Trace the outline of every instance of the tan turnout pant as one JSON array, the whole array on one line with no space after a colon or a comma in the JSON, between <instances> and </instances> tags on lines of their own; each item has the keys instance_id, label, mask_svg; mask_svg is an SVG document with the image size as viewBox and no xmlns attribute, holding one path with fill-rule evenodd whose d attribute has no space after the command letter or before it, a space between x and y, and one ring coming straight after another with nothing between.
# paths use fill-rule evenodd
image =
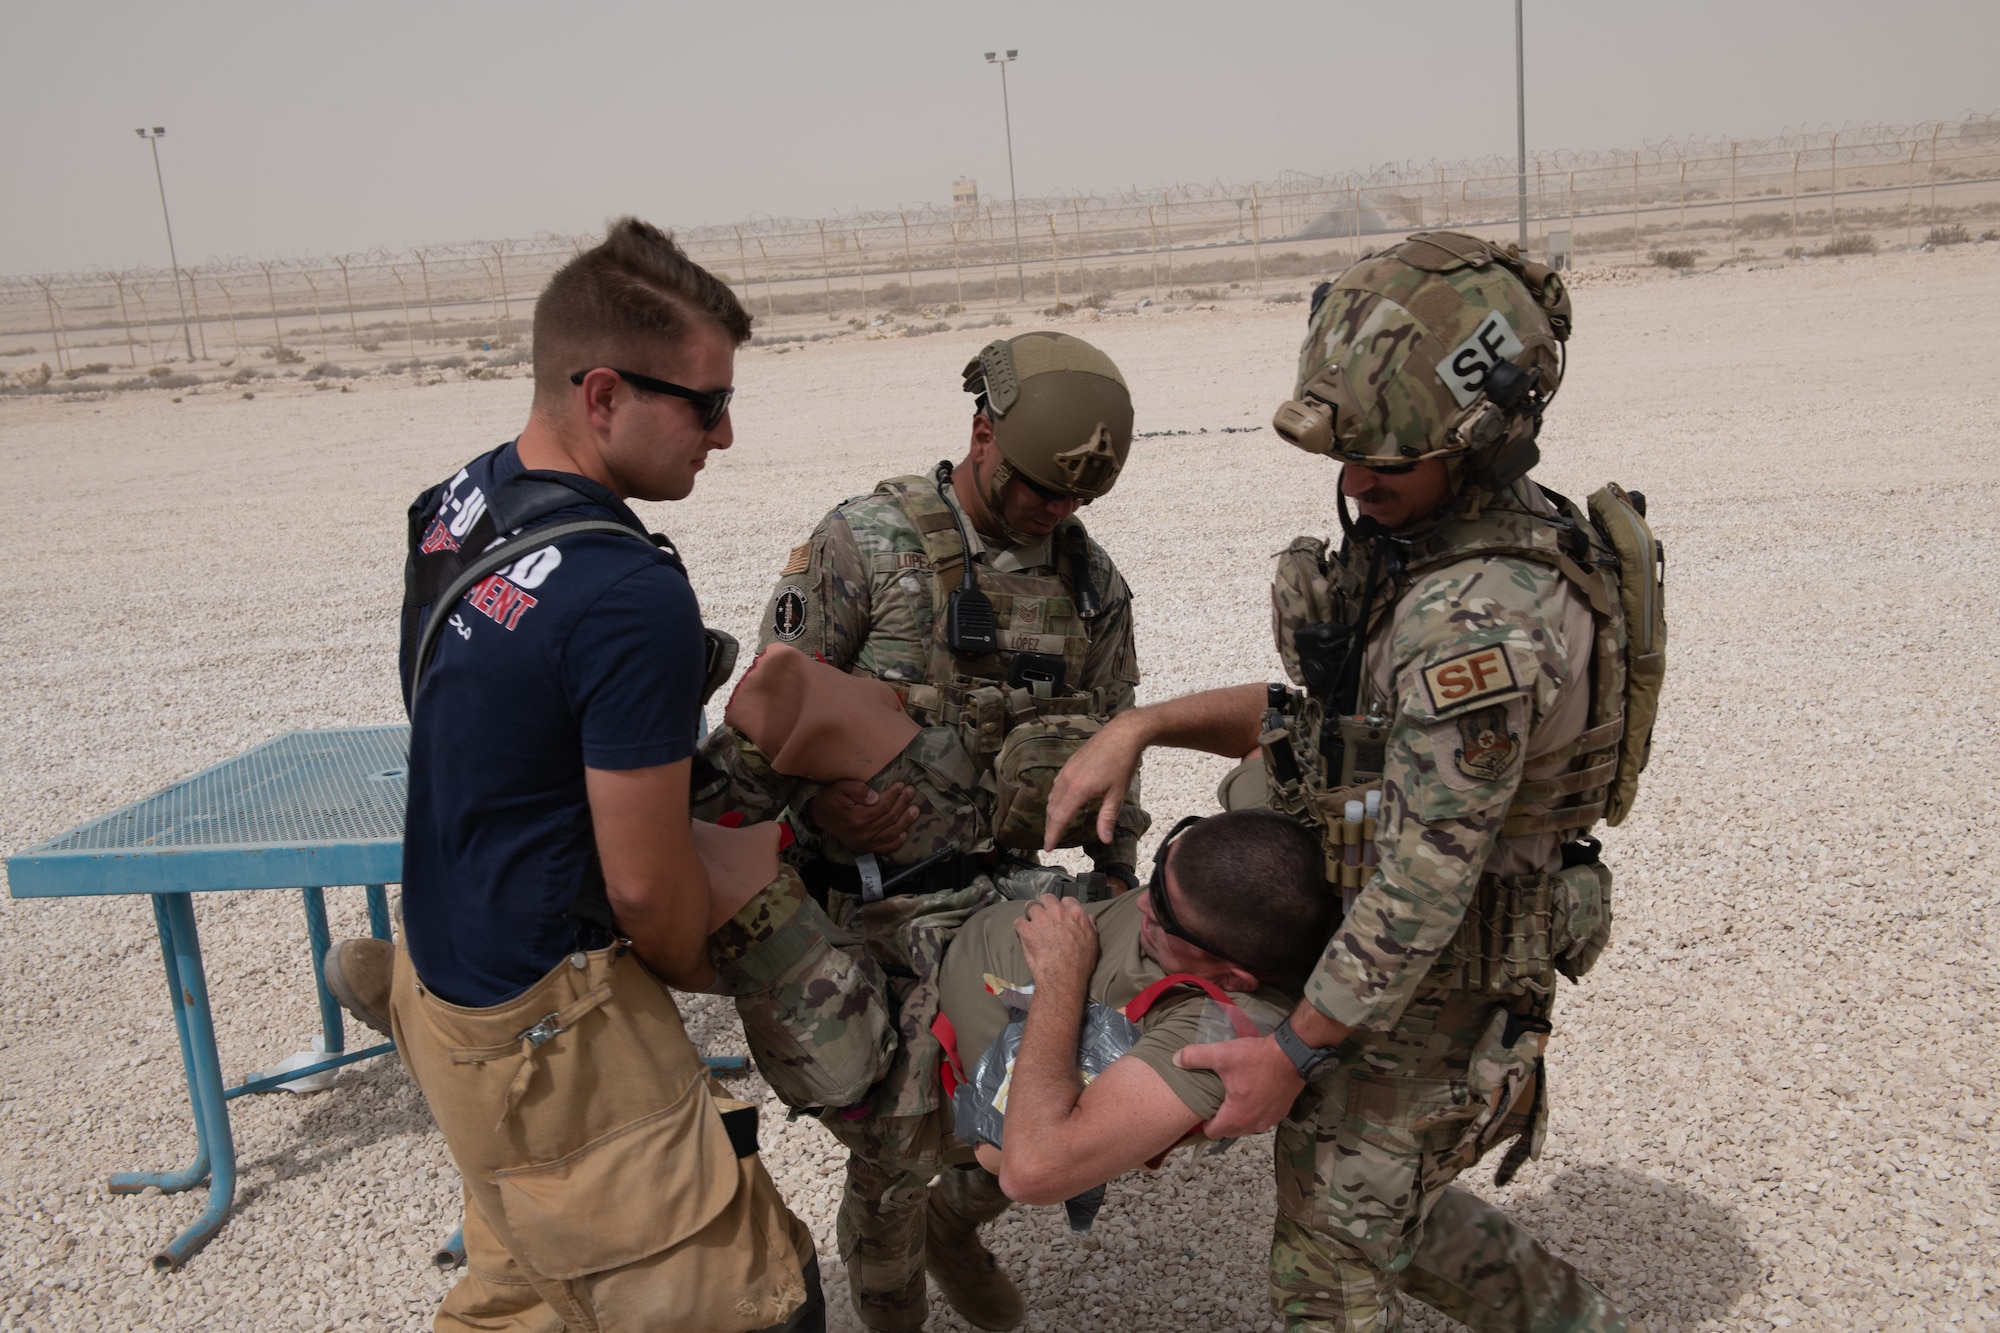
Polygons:
<instances>
[{"instance_id":1,"label":"tan turnout pant","mask_svg":"<svg viewBox=\"0 0 2000 1333\"><path fill-rule=\"evenodd\" d=\"M444 1330L725 1333L785 1327L818 1305L811 1234L785 1207L736 1115L726 1124L723 1112L738 1108L710 1078L688 1039L669 991L622 947L572 955L522 995L491 1008L469 1009L449 1004L423 988L405 950L397 950L391 1013L398 1048L429 1103L465 1182L468 1272L447 1297L434 1326Z\"/></svg>"}]
</instances>

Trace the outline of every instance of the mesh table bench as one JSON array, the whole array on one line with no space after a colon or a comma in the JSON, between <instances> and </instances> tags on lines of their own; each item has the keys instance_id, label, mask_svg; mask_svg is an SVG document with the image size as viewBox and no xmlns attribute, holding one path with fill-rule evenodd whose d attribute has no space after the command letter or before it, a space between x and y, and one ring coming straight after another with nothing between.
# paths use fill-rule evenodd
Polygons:
<instances>
[{"instance_id":1,"label":"mesh table bench","mask_svg":"<svg viewBox=\"0 0 2000 1333\"><path fill-rule=\"evenodd\" d=\"M290 732L7 859L10 893L20 898L148 894L152 901L193 1114L197 1145L194 1163L181 1171L117 1173L108 1182L113 1193L135 1193L152 1185L172 1193L209 1183L208 1206L197 1220L152 1258L156 1269L175 1268L222 1226L234 1201L236 1156L227 1103L237 1097L393 1051L390 1042L346 1052L343 1011L325 986L321 968L329 941L323 889L334 886L365 885L370 929L375 938L391 938L386 885L401 880L409 728L394 726ZM191 895L198 892L281 889L302 890L327 1058L309 1066L224 1088Z\"/></svg>"}]
</instances>

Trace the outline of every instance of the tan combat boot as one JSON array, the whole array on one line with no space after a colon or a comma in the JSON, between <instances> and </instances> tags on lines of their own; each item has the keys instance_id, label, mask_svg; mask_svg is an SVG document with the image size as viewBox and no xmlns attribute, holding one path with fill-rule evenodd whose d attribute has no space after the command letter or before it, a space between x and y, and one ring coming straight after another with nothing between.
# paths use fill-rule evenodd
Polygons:
<instances>
[{"instance_id":1,"label":"tan combat boot","mask_svg":"<svg viewBox=\"0 0 2000 1333\"><path fill-rule=\"evenodd\" d=\"M948 1169L928 1193L926 1223L926 1270L947 1302L974 1327L996 1333L1018 1327L1025 1319L1025 1303L1017 1287L978 1238L978 1226L1001 1215L1010 1205L994 1178L980 1167Z\"/></svg>"},{"instance_id":2,"label":"tan combat boot","mask_svg":"<svg viewBox=\"0 0 2000 1333\"><path fill-rule=\"evenodd\" d=\"M323 960L323 975L326 986L347 1012L361 1023L386 1036L392 1035L388 1017L394 949L390 942L371 938L339 940L330 947Z\"/></svg>"}]
</instances>

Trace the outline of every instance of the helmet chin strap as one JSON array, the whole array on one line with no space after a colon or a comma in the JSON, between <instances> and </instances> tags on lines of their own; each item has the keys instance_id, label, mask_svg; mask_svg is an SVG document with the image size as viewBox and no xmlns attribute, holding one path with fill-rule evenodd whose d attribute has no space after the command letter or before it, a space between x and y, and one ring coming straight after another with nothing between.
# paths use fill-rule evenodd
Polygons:
<instances>
[{"instance_id":1,"label":"helmet chin strap","mask_svg":"<svg viewBox=\"0 0 2000 1333\"><path fill-rule=\"evenodd\" d=\"M1011 547L1030 547L1045 541L1046 537L1020 532L1007 523L1005 515L1004 488L1013 473L1013 467L1003 459L992 473L989 483L980 487L980 495L988 511L988 515L1004 541ZM977 468L973 476L978 477Z\"/></svg>"}]
</instances>

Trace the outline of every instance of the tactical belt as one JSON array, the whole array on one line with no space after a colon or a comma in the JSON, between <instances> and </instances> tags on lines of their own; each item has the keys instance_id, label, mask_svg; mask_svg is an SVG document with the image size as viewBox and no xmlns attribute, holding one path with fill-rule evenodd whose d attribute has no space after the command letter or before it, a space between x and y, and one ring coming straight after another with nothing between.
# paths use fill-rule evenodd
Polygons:
<instances>
[{"instance_id":1,"label":"tactical belt","mask_svg":"<svg viewBox=\"0 0 2000 1333\"><path fill-rule=\"evenodd\" d=\"M857 866L836 862L822 855L800 867L799 872L814 900L825 909L829 892L838 892L871 902L879 898L933 893L961 888L992 868L1001 859L998 852L975 854L949 852L907 868L883 867L881 892L870 897L864 876Z\"/></svg>"}]
</instances>

